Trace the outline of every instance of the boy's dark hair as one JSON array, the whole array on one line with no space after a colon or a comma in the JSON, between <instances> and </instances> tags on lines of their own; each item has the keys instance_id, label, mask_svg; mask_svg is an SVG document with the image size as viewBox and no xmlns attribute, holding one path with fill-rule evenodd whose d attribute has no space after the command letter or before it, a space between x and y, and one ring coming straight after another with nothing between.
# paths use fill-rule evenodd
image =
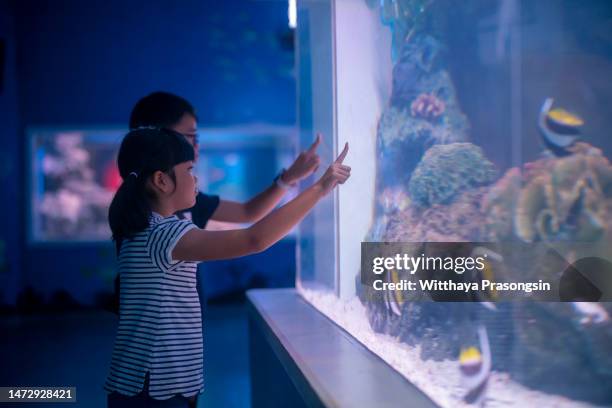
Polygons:
<instances>
[{"instance_id":1,"label":"boy's dark hair","mask_svg":"<svg viewBox=\"0 0 612 408\"><path fill-rule=\"evenodd\" d=\"M147 179L157 171L165 172L176 182L173 169L175 165L194 159L194 152L193 148L182 135L177 132L168 129L150 128L143 128L131 131L125 136L121 144L118 156L118 168L123 181L112 201L109 210L109 223L118 253L123 240L132 236L148 227L151 214L150 200L154 199L154 195L147 187Z\"/></svg>"},{"instance_id":2,"label":"boy's dark hair","mask_svg":"<svg viewBox=\"0 0 612 408\"><path fill-rule=\"evenodd\" d=\"M151 126L156 127L168 128L173 126L180 121L181 117L186 113L190 114L197 120L194 107L185 99L172 93L159 91L150 94L144 97L137 102L132 111L130 117L129 126L131 130L141 127L147 127Z\"/></svg>"}]
</instances>

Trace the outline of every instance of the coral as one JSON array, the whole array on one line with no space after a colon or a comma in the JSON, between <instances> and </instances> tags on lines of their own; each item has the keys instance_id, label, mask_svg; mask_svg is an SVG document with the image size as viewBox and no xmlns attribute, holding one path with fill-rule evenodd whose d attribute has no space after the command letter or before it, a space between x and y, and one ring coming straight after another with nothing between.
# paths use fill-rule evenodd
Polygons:
<instances>
[{"instance_id":1,"label":"coral","mask_svg":"<svg viewBox=\"0 0 612 408\"><path fill-rule=\"evenodd\" d=\"M521 187L521 171L517 168L512 168L505 173L503 177L493 184L483 198L482 206L483 210L486 215L485 227L486 229L485 240L495 242L513 240L513 212L516 205L516 199Z\"/></svg>"},{"instance_id":2,"label":"coral","mask_svg":"<svg viewBox=\"0 0 612 408\"><path fill-rule=\"evenodd\" d=\"M449 74L441 66L441 52L442 46L439 41L430 36L420 34L403 46L400 60L394 65L391 102L381 115L377 130L377 145L378 161L377 182L381 187L379 191L387 187L405 187L410 175L426 150L433 145L467 141L468 137L469 122L459 107L454 86ZM417 116L412 116L410 107L413 103Z\"/></svg>"},{"instance_id":3,"label":"coral","mask_svg":"<svg viewBox=\"0 0 612 408\"><path fill-rule=\"evenodd\" d=\"M435 94L421 93L411 104L411 112L412 116L416 117L420 117L425 119L430 120L434 119L438 117L444 112L445 108L445 103L434 95Z\"/></svg>"},{"instance_id":4,"label":"coral","mask_svg":"<svg viewBox=\"0 0 612 408\"><path fill-rule=\"evenodd\" d=\"M514 225L517 235L526 242L532 242L537 237L547 238L555 234L559 228L559 223L555 209L554 194L550 177L543 175L537 177L526 186L519 194L516 211L514 217Z\"/></svg>"},{"instance_id":5,"label":"coral","mask_svg":"<svg viewBox=\"0 0 612 408\"><path fill-rule=\"evenodd\" d=\"M417 32L411 39L402 38L397 44L401 47L400 58L394 66L393 73L392 94L389 106L383 111L377 127L377 165L376 190L378 198L374 220L366 239L376 241L382 240L389 228L413 206L406 193L411 174L430 146L467 141L470 123L459 107L454 86L449 74L443 67L443 44L434 37ZM423 95L414 106L414 113L418 115L413 117L410 107L419 95Z\"/></svg>"},{"instance_id":6,"label":"coral","mask_svg":"<svg viewBox=\"0 0 612 408\"><path fill-rule=\"evenodd\" d=\"M495 179L497 172L492 163L484 157L481 149L476 145L469 143L454 143L446 145L437 145L432 147L426 152L410 178L408 189L411 199L420 206L426 207L436 204L448 204L459 194L468 189L474 188L489 184Z\"/></svg>"},{"instance_id":7,"label":"coral","mask_svg":"<svg viewBox=\"0 0 612 408\"><path fill-rule=\"evenodd\" d=\"M525 185L519 193L513 220L516 235L525 242L544 241L597 241L608 229L607 221L612 191L612 167L599 149L590 148L585 144L580 144L577 148L576 153L566 157L554 159L545 159L530 165L524 181Z\"/></svg>"},{"instance_id":8,"label":"coral","mask_svg":"<svg viewBox=\"0 0 612 408\"><path fill-rule=\"evenodd\" d=\"M490 189L485 201L488 229L495 238L506 237L510 226L514 236L527 243L520 252L504 259L504 264L512 266L509 271L517 279L528 281L539 279L556 284L560 282L564 271L574 262L587 256L609 258L611 227L608 221L612 216L612 166L599 149L581 142L572 145L572 155L561 158L541 159L523 166L523 174L519 175L518 169L512 169ZM509 369L514 378L530 386L547 390L564 387L570 397L599 402L610 400L609 390L600 385L610 383L612 376L612 361L609 357L612 334L611 325L604 323L585 326L581 317L569 303L547 302L516 302L512 309L515 335L514 366ZM567 376L560 380L550 381L551 375L557 372L567 372ZM491 219L497 219L499 224L507 223L504 227L491 228ZM612 306L601 303L610 313ZM554 245L555 251L550 251L550 245ZM516 200L508 199L515 194Z\"/></svg>"},{"instance_id":9,"label":"coral","mask_svg":"<svg viewBox=\"0 0 612 408\"><path fill-rule=\"evenodd\" d=\"M410 205L410 200L407 194L401 189L395 188L386 188L379 197L378 201L385 214L388 214L404 210Z\"/></svg>"},{"instance_id":10,"label":"coral","mask_svg":"<svg viewBox=\"0 0 612 408\"><path fill-rule=\"evenodd\" d=\"M572 146L572 155L560 158L546 158L524 164L522 169L512 168L492 186L484 198L483 206L487 216L486 227L486 240L505 241L519 239L525 242L545 241L592 242L600 240L610 229L606 220L610 219L612 207L612 167L600 150L585 143L580 142Z\"/></svg>"},{"instance_id":11,"label":"coral","mask_svg":"<svg viewBox=\"0 0 612 408\"><path fill-rule=\"evenodd\" d=\"M474 242L481 241L483 237L483 226L485 214L482 207L483 197L487 190L486 188L470 189L460 195L449 205L436 204L423 210L416 208L412 206L403 211L399 212L390 218L387 224L387 229L383 236L383 241L394 242L453 242L470 241Z\"/></svg>"},{"instance_id":12,"label":"coral","mask_svg":"<svg viewBox=\"0 0 612 408\"><path fill-rule=\"evenodd\" d=\"M46 237L55 239L78 236L82 239L96 237L105 239L108 233L106 220L108 208L114 192L102 186L96 178L94 168L95 161L91 151L87 147L87 139L85 135L79 132L67 132L59 134L50 144L44 143L45 154L42 159L43 186L42 197L38 208L41 218L42 232Z\"/></svg>"},{"instance_id":13,"label":"coral","mask_svg":"<svg viewBox=\"0 0 612 408\"><path fill-rule=\"evenodd\" d=\"M465 130L463 129L450 126L445 123L434 124L420 117L413 117L408 111L394 107L390 107L382 114L378 128L378 134L382 144L384 155L394 143L399 142L405 147L410 144L417 145L425 145L430 146L436 144L444 144L465 141L467 138Z\"/></svg>"},{"instance_id":14,"label":"coral","mask_svg":"<svg viewBox=\"0 0 612 408\"><path fill-rule=\"evenodd\" d=\"M410 175L426 150L433 145L464 141L467 137L465 133L446 123L443 115L442 120L435 124L421 118L415 118L406 110L391 106L384 111L378 124L378 178L383 188L392 187L404 188L408 182Z\"/></svg>"}]
</instances>

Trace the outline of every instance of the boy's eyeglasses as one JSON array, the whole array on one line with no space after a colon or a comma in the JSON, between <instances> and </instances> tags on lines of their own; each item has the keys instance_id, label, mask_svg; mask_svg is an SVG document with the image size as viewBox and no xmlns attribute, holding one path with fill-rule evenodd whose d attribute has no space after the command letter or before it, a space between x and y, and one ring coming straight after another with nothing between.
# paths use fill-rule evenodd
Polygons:
<instances>
[{"instance_id":1,"label":"boy's eyeglasses","mask_svg":"<svg viewBox=\"0 0 612 408\"><path fill-rule=\"evenodd\" d=\"M196 133L192 133L194 134L183 134L190 142L194 146L199 144L199 135Z\"/></svg>"}]
</instances>

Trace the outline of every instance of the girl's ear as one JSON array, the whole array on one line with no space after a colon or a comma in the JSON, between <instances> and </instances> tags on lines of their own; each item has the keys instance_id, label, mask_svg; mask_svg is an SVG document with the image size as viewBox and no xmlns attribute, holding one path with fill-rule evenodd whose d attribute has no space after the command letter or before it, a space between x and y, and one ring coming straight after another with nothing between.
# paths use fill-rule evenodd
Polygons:
<instances>
[{"instance_id":1,"label":"girl's ear","mask_svg":"<svg viewBox=\"0 0 612 408\"><path fill-rule=\"evenodd\" d=\"M172 192L174 188L173 183L169 176L163 172L158 170L158 171L154 172L151 178L151 183L154 189L159 192L163 194L170 193Z\"/></svg>"}]
</instances>

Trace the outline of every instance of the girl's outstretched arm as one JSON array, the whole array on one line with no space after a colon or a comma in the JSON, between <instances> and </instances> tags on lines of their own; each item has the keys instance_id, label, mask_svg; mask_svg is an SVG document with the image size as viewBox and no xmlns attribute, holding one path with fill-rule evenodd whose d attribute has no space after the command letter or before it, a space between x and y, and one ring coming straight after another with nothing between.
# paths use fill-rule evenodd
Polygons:
<instances>
[{"instance_id":1,"label":"girl's outstretched arm","mask_svg":"<svg viewBox=\"0 0 612 408\"><path fill-rule=\"evenodd\" d=\"M239 230L219 231L209 231L198 229L192 229L183 236L176 245L172 253L172 259L179 260L201 261L233 258L263 251L284 237L295 225L301 221L320 199L326 195L338 184L343 184L350 176L350 167L342 164L348 152L348 144L346 144L343 151L320 179L290 202L279 208L248 228Z\"/></svg>"}]
</instances>

